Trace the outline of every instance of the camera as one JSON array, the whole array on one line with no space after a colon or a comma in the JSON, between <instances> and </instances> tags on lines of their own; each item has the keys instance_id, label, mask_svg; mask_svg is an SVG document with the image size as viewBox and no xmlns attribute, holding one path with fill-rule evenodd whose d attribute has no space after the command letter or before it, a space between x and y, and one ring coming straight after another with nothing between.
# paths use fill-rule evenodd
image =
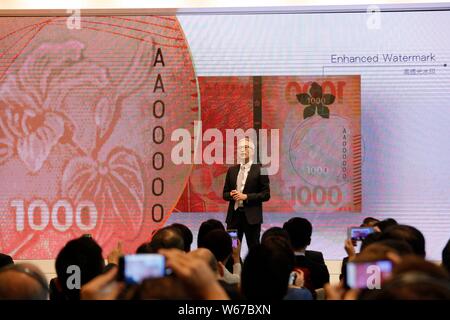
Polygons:
<instances>
[{"instance_id":1,"label":"camera","mask_svg":"<svg viewBox=\"0 0 450 320\"><path fill-rule=\"evenodd\" d=\"M346 269L346 283L349 288L368 289L380 289L382 284L385 280L391 276L393 266L391 261L387 260L377 260L379 261L367 262L348 262Z\"/></svg>"},{"instance_id":2,"label":"camera","mask_svg":"<svg viewBox=\"0 0 450 320\"><path fill-rule=\"evenodd\" d=\"M363 240L370 234L374 232L374 228L372 227L351 227L349 228L348 229L348 238L352 240L358 241L362 241Z\"/></svg>"},{"instance_id":3,"label":"camera","mask_svg":"<svg viewBox=\"0 0 450 320\"><path fill-rule=\"evenodd\" d=\"M136 254L132 255L128 255L122 256L119 260L119 264L118 281L124 281L128 284L137 284L141 283L144 279L151 278L158 278L163 277L170 274L170 270L166 268L166 264L165 257L159 254Z\"/></svg>"}]
</instances>

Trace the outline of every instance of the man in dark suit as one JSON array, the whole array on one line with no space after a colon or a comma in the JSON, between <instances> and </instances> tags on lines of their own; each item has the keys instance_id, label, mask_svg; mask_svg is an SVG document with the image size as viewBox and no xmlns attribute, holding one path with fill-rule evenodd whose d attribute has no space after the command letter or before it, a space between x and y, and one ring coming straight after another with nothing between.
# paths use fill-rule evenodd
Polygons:
<instances>
[{"instance_id":1,"label":"man in dark suit","mask_svg":"<svg viewBox=\"0 0 450 320\"><path fill-rule=\"evenodd\" d=\"M227 172L226 178L223 190L223 199L229 202L228 210L226 219L227 229L238 229L238 238L242 241L243 235L245 235L249 249L260 242L261 225L263 221L262 202L270 200L270 191L268 175L263 173L260 164L254 164L253 159L255 148L254 144L249 138L241 139L238 143L240 164L229 168Z\"/></svg>"},{"instance_id":2,"label":"man in dark suit","mask_svg":"<svg viewBox=\"0 0 450 320\"><path fill-rule=\"evenodd\" d=\"M310 283L310 289L315 290L323 287L327 283L329 282L330 278L329 272L324 260L322 253L317 251L305 250L311 241L312 229L311 223L306 219L298 217L294 217L284 223L283 228L288 232L295 255L295 267L302 269L308 275L309 279L305 279L305 283Z\"/></svg>"}]
</instances>

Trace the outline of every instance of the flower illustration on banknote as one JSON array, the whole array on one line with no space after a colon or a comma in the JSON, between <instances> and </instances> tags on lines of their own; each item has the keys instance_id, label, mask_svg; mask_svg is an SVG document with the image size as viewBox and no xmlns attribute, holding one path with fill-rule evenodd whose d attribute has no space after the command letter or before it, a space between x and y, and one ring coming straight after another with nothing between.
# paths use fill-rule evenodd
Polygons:
<instances>
[{"instance_id":1,"label":"flower illustration on banknote","mask_svg":"<svg viewBox=\"0 0 450 320\"><path fill-rule=\"evenodd\" d=\"M151 68L151 56L155 47L138 46L131 62L122 75L116 78L111 77L109 70L85 58L83 54L85 46L81 41L70 40L59 43L43 43L29 53L18 70L12 70L0 85L0 165L16 156L22 161L29 173L37 174L59 144L68 146L73 152L73 156L62 169L60 185L61 195L77 202L88 200L95 203L99 216L95 234L98 241L105 242L113 233L125 239L133 238L139 231L142 225L144 213L144 193L143 168L141 159L134 151L121 145L113 145L110 138L122 116L122 111L125 99L140 90L147 79ZM89 98L93 101L92 114L95 125L95 134L91 139L90 146L80 144L75 137L77 132L83 129L76 125L79 121L71 110L74 102L70 95L76 96L79 102ZM108 222L117 220L121 222L117 225Z\"/></svg>"},{"instance_id":2,"label":"flower illustration on banknote","mask_svg":"<svg viewBox=\"0 0 450 320\"><path fill-rule=\"evenodd\" d=\"M77 87L86 86L97 87L101 89L107 85L106 70L82 59L83 44L77 41L70 41L63 43L49 43L43 44L30 53L18 71L7 75L5 80L0 86L0 165L16 154L20 158L31 173L37 173L41 168L55 146L59 143L66 143L71 141L74 128L73 124L62 109L68 94Z\"/></svg>"},{"instance_id":3,"label":"flower illustration on banknote","mask_svg":"<svg viewBox=\"0 0 450 320\"><path fill-rule=\"evenodd\" d=\"M97 206L97 210L105 214L99 222L97 229L96 239L102 242L112 235L113 231L123 239L132 238L140 229L143 217L144 197L144 183L142 175L142 165L138 155L131 150L123 147L119 147L112 150L105 161L95 160L91 156L75 157L70 161L64 171L62 182L62 190L64 195L77 202L87 199L92 200ZM121 227L116 230L111 229L112 223L107 223L119 219Z\"/></svg>"},{"instance_id":4,"label":"flower illustration on banknote","mask_svg":"<svg viewBox=\"0 0 450 320\"><path fill-rule=\"evenodd\" d=\"M96 131L94 147L89 154L82 154L71 159L64 169L62 180L62 194L76 201L84 199L91 199L97 206L97 210L103 213L96 229L95 237L100 243L104 243L114 234L123 239L132 239L139 233L142 226L144 215L144 198L145 190L144 186L142 161L136 152L119 144L109 151L104 147L108 142L121 118L125 99L140 90L148 78L148 74L152 70L150 57L154 49L139 45L135 53L133 60L125 70L128 70L118 79L109 79L108 89L98 101L94 109ZM106 159L101 158L100 154L102 150L107 153ZM109 223L118 219L119 224Z\"/></svg>"},{"instance_id":5,"label":"flower illustration on banknote","mask_svg":"<svg viewBox=\"0 0 450 320\"><path fill-rule=\"evenodd\" d=\"M323 118L330 118L330 111L328 106L334 103L335 99L335 96L331 94L323 94L321 86L317 83L313 82L309 91L309 93L302 93L295 95L300 103L305 106L303 113L303 118L305 119L311 117L316 113Z\"/></svg>"}]
</instances>

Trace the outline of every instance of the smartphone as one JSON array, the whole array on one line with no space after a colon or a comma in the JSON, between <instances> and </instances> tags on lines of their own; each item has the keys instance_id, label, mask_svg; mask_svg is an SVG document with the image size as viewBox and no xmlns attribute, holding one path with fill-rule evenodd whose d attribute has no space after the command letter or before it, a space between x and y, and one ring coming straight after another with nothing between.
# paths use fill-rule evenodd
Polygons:
<instances>
[{"instance_id":1,"label":"smartphone","mask_svg":"<svg viewBox=\"0 0 450 320\"><path fill-rule=\"evenodd\" d=\"M119 264L118 281L124 281L128 284L137 284L141 283L144 279L151 278L158 278L163 277L171 273L166 267L164 255L156 254L134 254L132 255L128 255L122 256L119 260Z\"/></svg>"},{"instance_id":2,"label":"smartphone","mask_svg":"<svg viewBox=\"0 0 450 320\"><path fill-rule=\"evenodd\" d=\"M348 262L346 272L346 283L349 288L368 289L380 289L385 280L391 276L393 266L391 261L387 260L377 260L379 261L367 262Z\"/></svg>"},{"instance_id":3,"label":"smartphone","mask_svg":"<svg viewBox=\"0 0 450 320\"><path fill-rule=\"evenodd\" d=\"M238 231L235 229L229 229L227 231L230 236L232 240L232 246L233 248L237 248L238 246Z\"/></svg>"},{"instance_id":4,"label":"smartphone","mask_svg":"<svg viewBox=\"0 0 450 320\"><path fill-rule=\"evenodd\" d=\"M348 238L352 240L361 241L365 239L368 235L374 232L374 228L372 227L352 227L348 228Z\"/></svg>"}]
</instances>

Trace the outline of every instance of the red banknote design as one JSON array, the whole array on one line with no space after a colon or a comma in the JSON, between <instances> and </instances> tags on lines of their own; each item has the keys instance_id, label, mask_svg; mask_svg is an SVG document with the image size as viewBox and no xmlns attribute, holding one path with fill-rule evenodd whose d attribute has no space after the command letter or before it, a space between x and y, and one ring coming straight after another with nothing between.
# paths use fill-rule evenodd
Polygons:
<instances>
[{"instance_id":1,"label":"red banknote design","mask_svg":"<svg viewBox=\"0 0 450 320\"><path fill-rule=\"evenodd\" d=\"M361 212L361 139L360 116L360 77L355 76L300 77L292 76L278 76L274 77L199 77L202 110L203 130L218 128L223 132L229 128L261 128L270 130L279 129L279 171L270 177L271 185L271 200L264 204L266 212L313 212L322 213L343 211L348 212ZM213 165L196 165L190 177L190 188L186 189L179 206L181 210L214 212L226 210L226 203L222 200L222 191L227 165ZM261 113L254 112L261 102Z\"/></svg>"},{"instance_id":2,"label":"red banknote design","mask_svg":"<svg viewBox=\"0 0 450 320\"><path fill-rule=\"evenodd\" d=\"M17 18L1 18L0 26L0 251L13 254L15 258L53 259L66 241L82 234L91 234L108 252L119 240L124 242L125 251L130 252L151 237L151 233L165 223L183 191L192 165L173 165L170 159L174 142L169 141L171 132L179 127L193 131L192 122L198 119L199 110L195 76L187 45L179 24L175 17L82 17L79 29L68 29L65 18L58 17L44 18L27 17Z\"/></svg>"},{"instance_id":3,"label":"red banknote design","mask_svg":"<svg viewBox=\"0 0 450 320\"><path fill-rule=\"evenodd\" d=\"M219 129L223 136L227 136L225 130L231 128L241 128L245 130L253 127L252 99L253 89L253 83L251 78L247 77L198 77L199 82L202 110L201 116L203 133L210 129ZM228 205L222 198L222 191L228 166L220 163L206 164L194 164L194 168L189 178L188 184L176 208L180 211L185 212L225 212ZM203 150L207 145L206 141L203 145ZM225 154L225 145L223 149Z\"/></svg>"}]
</instances>

